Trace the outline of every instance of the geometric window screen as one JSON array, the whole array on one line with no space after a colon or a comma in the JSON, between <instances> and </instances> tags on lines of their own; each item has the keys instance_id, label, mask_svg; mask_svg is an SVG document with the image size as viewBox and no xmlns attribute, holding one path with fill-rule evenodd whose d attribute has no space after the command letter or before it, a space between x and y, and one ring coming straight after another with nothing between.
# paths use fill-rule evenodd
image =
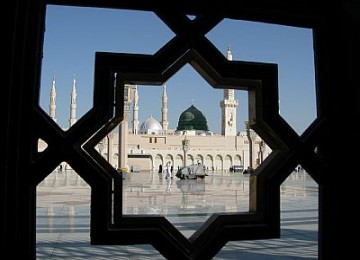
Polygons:
<instances>
[{"instance_id":1,"label":"geometric window screen","mask_svg":"<svg viewBox=\"0 0 360 260\"><path fill-rule=\"evenodd\" d=\"M54 164L66 161L91 187L91 244L151 244L165 257L170 258L175 255L182 259L211 259L228 241L237 240L276 238L280 236L280 186L297 165L301 164L317 183L321 182L321 176L316 175L323 166L315 151L317 129L321 127L321 120L316 119L306 132L300 136L279 116L278 77L278 68L276 64L227 60L205 35L226 17L214 12L203 12L196 15L196 12L180 13L177 9L162 11L154 7L153 11L176 35L152 55L108 52L99 52L95 53L94 103L92 108L74 125L69 129L67 135L59 134L57 140L51 142L45 133L39 133L39 138L44 139L51 151L61 146L62 153L57 154L58 158ZM123 204L122 176L97 152L96 147L114 128L119 126L127 115L124 109L124 91L127 84L150 85L162 85L177 73L184 65L189 65L215 89L230 88L248 92L249 127L255 131L273 151L250 177L249 211L236 213L214 213L197 231L187 238L164 217L150 215L126 215L122 212ZM38 182L47 175L38 176Z\"/></svg>"}]
</instances>

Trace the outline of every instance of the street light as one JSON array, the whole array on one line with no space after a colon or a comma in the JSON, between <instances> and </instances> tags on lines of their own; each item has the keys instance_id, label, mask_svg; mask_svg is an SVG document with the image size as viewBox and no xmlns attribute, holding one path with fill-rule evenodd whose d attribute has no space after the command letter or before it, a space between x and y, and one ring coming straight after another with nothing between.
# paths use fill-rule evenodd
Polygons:
<instances>
[{"instance_id":1,"label":"street light","mask_svg":"<svg viewBox=\"0 0 360 260\"><path fill-rule=\"evenodd\" d=\"M184 154L184 166L186 166L187 153L189 149L190 140L186 139L186 135L185 137L182 141L182 147Z\"/></svg>"}]
</instances>

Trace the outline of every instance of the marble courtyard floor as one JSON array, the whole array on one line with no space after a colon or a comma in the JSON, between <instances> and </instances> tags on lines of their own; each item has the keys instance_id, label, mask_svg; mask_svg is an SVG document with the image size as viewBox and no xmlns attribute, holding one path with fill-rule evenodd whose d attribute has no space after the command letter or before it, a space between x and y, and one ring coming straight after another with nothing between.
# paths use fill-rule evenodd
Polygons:
<instances>
[{"instance_id":1,"label":"marble courtyard floor","mask_svg":"<svg viewBox=\"0 0 360 260\"><path fill-rule=\"evenodd\" d=\"M181 180L175 177L171 180L164 179L164 175L155 172L136 172L125 174L123 190L123 213L131 215L141 214L165 216L185 237L190 237L212 213L221 212L244 212L248 210L249 177L240 173L229 173L209 172L205 179L189 180ZM163 259L165 258L150 245L95 246L90 244L90 188L74 171L55 171L37 186L37 231L36 235L37 251L37 259ZM318 259L318 186L305 171L292 173L280 187L281 199L281 237L276 239L248 241L229 241L213 259L221 259L314 259Z\"/></svg>"}]
</instances>

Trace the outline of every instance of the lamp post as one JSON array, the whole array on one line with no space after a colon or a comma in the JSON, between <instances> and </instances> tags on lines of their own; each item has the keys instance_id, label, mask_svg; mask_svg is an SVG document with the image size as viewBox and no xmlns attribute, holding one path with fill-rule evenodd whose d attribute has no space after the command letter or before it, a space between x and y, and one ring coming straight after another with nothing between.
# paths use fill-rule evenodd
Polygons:
<instances>
[{"instance_id":1,"label":"lamp post","mask_svg":"<svg viewBox=\"0 0 360 260\"><path fill-rule=\"evenodd\" d=\"M186 166L187 153L189 149L190 140L186 139L186 135L185 137L182 141L182 147L184 154L184 165L182 166Z\"/></svg>"}]
</instances>

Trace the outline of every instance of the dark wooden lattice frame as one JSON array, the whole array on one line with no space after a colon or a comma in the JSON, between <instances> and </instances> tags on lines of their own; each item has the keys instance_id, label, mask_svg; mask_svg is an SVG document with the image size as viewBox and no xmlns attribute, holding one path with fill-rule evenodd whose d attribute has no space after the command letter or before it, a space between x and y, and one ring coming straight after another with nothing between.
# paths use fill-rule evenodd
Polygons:
<instances>
[{"instance_id":1,"label":"dark wooden lattice frame","mask_svg":"<svg viewBox=\"0 0 360 260\"><path fill-rule=\"evenodd\" d=\"M185 4L176 9L165 5L163 9L155 4L147 4L145 0L134 3L127 1L120 3L109 1L106 5L99 1L88 1L90 6L132 9L154 11L178 36L152 56L119 54L98 53L96 57L95 94L94 107L69 130L65 133L35 104L32 117L34 121L32 129L33 137L30 170L37 173L28 178L33 195L38 183L42 180L62 161L68 162L74 169L91 187L91 240L93 244L117 244L150 243L168 258L180 257L185 259L210 258L218 252L226 242L233 240L260 239L278 237L280 228L279 186L299 162L319 185L322 182L324 167L314 151L319 133L323 130L324 118L317 118L300 138L278 114L277 89L277 67L272 64L261 64L228 61L204 39L204 34L224 18L235 18L235 14L208 3L202 8ZM184 63L190 63L213 87L228 86L249 91L250 109L250 125L271 147L274 152L257 170L251 178L250 212L240 214L217 214L212 216L201 229L194 234L189 240L184 238L166 219L157 217L124 217L120 214L112 216L112 196L114 191L114 207L121 207L121 192L112 189L113 183L122 184L113 168L93 152L93 144L111 130L113 126L121 120L122 107L113 115L114 101L123 100L120 94L114 98L114 71L120 74L115 93L122 93L121 88L125 83L160 84L177 72ZM34 151L39 137L47 142L48 147L41 155ZM50 1L46 3L66 4L84 6L86 1L70 1ZM188 20L185 14L192 14L198 18L193 21ZM237 16L246 20L246 14ZM40 4L44 8L46 4L41 2Z\"/></svg>"}]
</instances>

